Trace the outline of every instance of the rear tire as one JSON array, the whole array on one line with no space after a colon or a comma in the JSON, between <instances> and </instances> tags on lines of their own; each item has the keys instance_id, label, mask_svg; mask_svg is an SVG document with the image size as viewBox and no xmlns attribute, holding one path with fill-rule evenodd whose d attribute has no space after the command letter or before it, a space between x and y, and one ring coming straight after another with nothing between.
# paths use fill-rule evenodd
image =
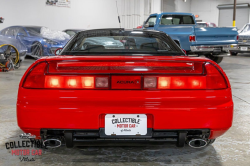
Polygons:
<instances>
[{"instance_id":1,"label":"rear tire","mask_svg":"<svg viewBox=\"0 0 250 166\"><path fill-rule=\"evenodd\" d=\"M43 48L41 43L40 42L36 42L32 45L31 50L31 56L35 58L36 59L38 59L42 57L43 55Z\"/></svg>"},{"instance_id":2,"label":"rear tire","mask_svg":"<svg viewBox=\"0 0 250 166\"><path fill-rule=\"evenodd\" d=\"M206 57L212 60L218 64L222 62L221 61L223 60L223 57L219 57L211 55L212 54L209 54L205 55Z\"/></svg>"}]
</instances>

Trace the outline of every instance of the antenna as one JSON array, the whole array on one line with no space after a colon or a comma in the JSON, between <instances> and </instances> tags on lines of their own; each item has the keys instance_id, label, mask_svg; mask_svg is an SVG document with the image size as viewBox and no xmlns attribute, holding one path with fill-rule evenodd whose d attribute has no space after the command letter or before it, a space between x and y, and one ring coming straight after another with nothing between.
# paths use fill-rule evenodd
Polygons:
<instances>
[{"instance_id":1,"label":"antenna","mask_svg":"<svg viewBox=\"0 0 250 166\"><path fill-rule=\"evenodd\" d=\"M118 18L120 28L121 30L121 25L120 18L118 10L117 0L116 1L116 5Z\"/></svg>"}]
</instances>

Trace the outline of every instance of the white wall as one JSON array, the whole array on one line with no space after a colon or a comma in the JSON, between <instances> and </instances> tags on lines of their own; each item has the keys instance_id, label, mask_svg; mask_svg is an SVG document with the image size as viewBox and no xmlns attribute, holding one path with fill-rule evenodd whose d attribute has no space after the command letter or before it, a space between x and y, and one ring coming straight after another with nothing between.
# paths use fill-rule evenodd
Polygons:
<instances>
[{"instance_id":1,"label":"white wall","mask_svg":"<svg viewBox=\"0 0 250 166\"><path fill-rule=\"evenodd\" d=\"M218 5L223 4L233 4L234 2L234 0L191 0L191 13L196 14L194 15L199 15L199 18L196 19L201 20L202 20L206 22L212 22L218 25L219 14L219 10L217 7ZM240 3L250 3L250 0L237 0L237 4ZM237 23L237 20L236 21Z\"/></svg>"},{"instance_id":2,"label":"white wall","mask_svg":"<svg viewBox=\"0 0 250 166\"><path fill-rule=\"evenodd\" d=\"M178 12L185 12L190 13L191 7L191 0L186 0L186 2L185 2L182 0L175 0L175 11Z\"/></svg>"},{"instance_id":3,"label":"white wall","mask_svg":"<svg viewBox=\"0 0 250 166\"><path fill-rule=\"evenodd\" d=\"M117 17L116 4L115 0L72 0L71 4L71 8L45 6L45 0L0 0L0 15L5 18L4 24L0 24L0 29L10 26L15 25L39 25L48 27L52 29L56 29L61 30L68 28L90 29L99 28L107 28L112 27L116 28L119 27L118 21Z\"/></svg>"},{"instance_id":4,"label":"white wall","mask_svg":"<svg viewBox=\"0 0 250 166\"><path fill-rule=\"evenodd\" d=\"M175 0L163 0L163 5L162 3L163 7L161 8L163 8L163 12L175 12Z\"/></svg>"}]
</instances>

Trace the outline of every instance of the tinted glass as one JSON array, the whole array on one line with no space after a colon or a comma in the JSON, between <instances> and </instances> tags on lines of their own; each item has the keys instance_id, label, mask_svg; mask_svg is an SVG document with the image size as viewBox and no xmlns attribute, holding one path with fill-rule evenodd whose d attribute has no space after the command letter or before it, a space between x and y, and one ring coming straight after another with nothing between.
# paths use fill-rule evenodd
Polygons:
<instances>
[{"instance_id":1,"label":"tinted glass","mask_svg":"<svg viewBox=\"0 0 250 166\"><path fill-rule=\"evenodd\" d=\"M188 15L163 15L161 20L161 24L164 25L172 25L187 24L195 24L194 21L193 17Z\"/></svg>"},{"instance_id":2,"label":"tinted glass","mask_svg":"<svg viewBox=\"0 0 250 166\"><path fill-rule=\"evenodd\" d=\"M39 33L40 34L41 27L25 27L28 32L31 33Z\"/></svg>"},{"instance_id":3,"label":"tinted glass","mask_svg":"<svg viewBox=\"0 0 250 166\"><path fill-rule=\"evenodd\" d=\"M90 31L86 31L79 33L66 45L61 54L62 55L68 55L103 54L108 54L106 55L115 54L120 54L118 55L127 54L133 55L144 54L179 55L184 55L181 49L177 46L173 40L164 33L159 32L141 31L130 31L108 30L94 30Z\"/></svg>"}]
</instances>

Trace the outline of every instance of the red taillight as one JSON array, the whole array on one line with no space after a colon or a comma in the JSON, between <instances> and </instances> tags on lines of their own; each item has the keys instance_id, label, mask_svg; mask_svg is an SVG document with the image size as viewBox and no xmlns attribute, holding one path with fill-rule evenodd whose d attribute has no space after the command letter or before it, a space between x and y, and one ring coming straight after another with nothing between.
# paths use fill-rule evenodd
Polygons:
<instances>
[{"instance_id":1,"label":"red taillight","mask_svg":"<svg viewBox=\"0 0 250 166\"><path fill-rule=\"evenodd\" d=\"M196 39L195 35L190 35L189 38L189 42L195 42L196 40Z\"/></svg>"},{"instance_id":2,"label":"red taillight","mask_svg":"<svg viewBox=\"0 0 250 166\"><path fill-rule=\"evenodd\" d=\"M29 72L24 80L23 87L26 88L36 88L40 89L44 88L51 89L135 89L160 89L164 90L177 89L175 90L184 89L208 89L212 90L221 89L226 89L228 86L226 79L219 69L211 63L207 63L200 66L203 73L200 74L195 72L192 74L174 74L167 74L161 75L160 72L157 76L147 75L110 75L68 75L52 74L48 72L47 67L48 66L47 62L41 62L34 66ZM184 71L190 67L182 67L181 69ZM191 63L187 63L187 65L191 65L194 67L198 67Z\"/></svg>"},{"instance_id":3,"label":"red taillight","mask_svg":"<svg viewBox=\"0 0 250 166\"><path fill-rule=\"evenodd\" d=\"M239 35L237 35L237 42L239 39Z\"/></svg>"},{"instance_id":4,"label":"red taillight","mask_svg":"<svg viewBox=\"0 0 250 166\"><path fill-rule=\"evenodd\" d=\"M158 77L158 85L157 89L206 89L206 76L171 76L167 77Z\"/></svg>"},{"instance_id":5,"label":"red taillight","mask_svg":"<svg viewBox=\"0 0 250 166\"><path fill-rule=\"evenodd\" d=\"M207 89L223 89L227 88L227 84L225 79L224 77L219 71L216 67L209 63L208 62L205 66L207 74L206 79L206 85Z\"/></svg>"},{"instance_id":6,"label":"red taillight","mask_svg":"<svg viewBox=\"0 0 250 166\"><path fill-rule=\"evenodd\" d=\"M144 78L144 89L148 89L152 88L157 89L209 89L213 90L220 89L224 89L228 87L226 81L224 77L216 67L209 63L205 64L206 71L206 75L196 76L148 76ZM155 85L154 82L158 82Z\"/></svg>"},{"instance_id":7,"label":"red taillight","mask_svg":"<svg viewBox=\"0 0 250 166\"><path fill-rule=\"evenodd\" d=\"M103 77L85 76L62 76L46 75L45 78L45 88L53 88L72 89L83 89L108 88L109 86L109 84L108 77Z\"/></svg>"},{"instance_id":8,"label":"red taillight","mask_svg":"<svg viewBox=\"0 0 250 166\"><path fill-rule=\"evenodd\" d=\"M45 71L47 64L46 62L41 62L43 63L38 63L29 73L27 76L23 85L23 87L28 88L44 88L45 75Z\"/></svg>"}]
</instances>

